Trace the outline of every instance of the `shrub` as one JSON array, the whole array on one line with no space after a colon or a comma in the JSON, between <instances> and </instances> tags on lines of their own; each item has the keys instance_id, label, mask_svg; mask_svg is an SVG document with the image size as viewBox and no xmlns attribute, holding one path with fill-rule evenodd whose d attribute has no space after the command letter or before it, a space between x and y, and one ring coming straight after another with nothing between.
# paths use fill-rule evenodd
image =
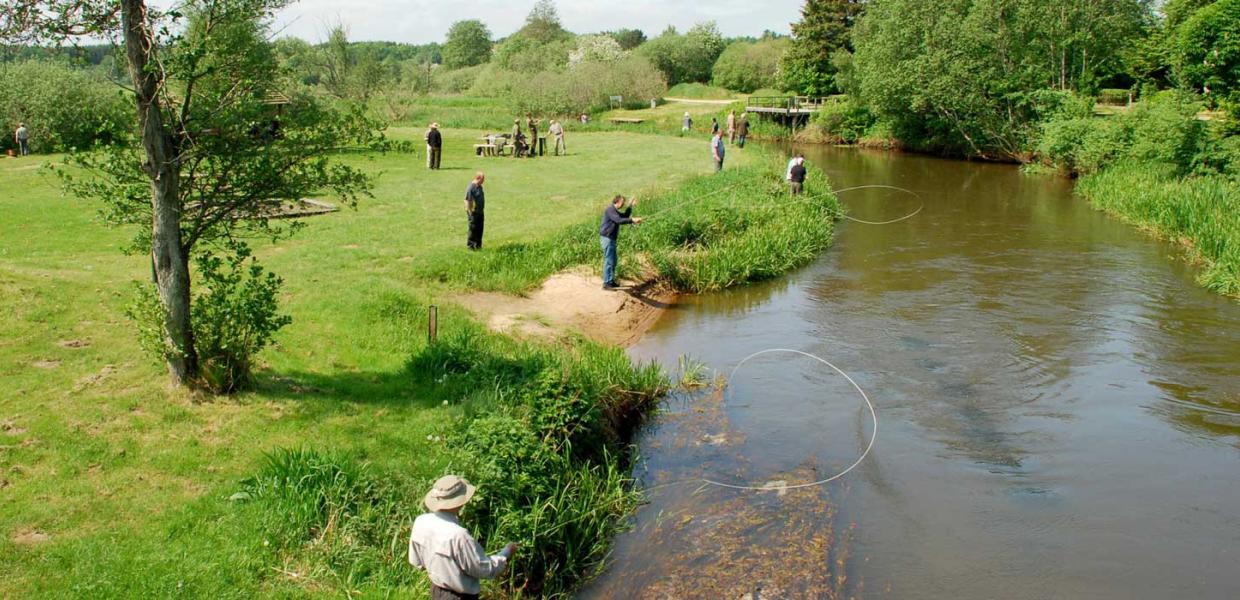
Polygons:
<instances>
[{"instance_id":1,"label":"shrub","mask_svg":"<svg viewBox=\"0 0 1240 600\"><path fill-rule=\"evenodd\" d=\"M254 357L269 343L274 333L292 321L290 317L278 314L277 296L283 280L266 271L250 255L249 249L242 245L226 256L207 253L200 254L197 261L199 279L198 294L191 303L191 318L203 385L214 393L230 393L251 383ZM138 285L136 298L127 310L127 314L138 326L139 342L144 351L163 362L171 350L164 343L162 322L163 314L154 284Z\"/></svg>"},{"instance_id":2,"label":"shrub","mask_svg":"<svg viewBox=\"0 0 1240 600\"><path fill-rule=\"evenodd\" d=\"M368 466L343 453L301 449L278 449L266 455L258 473L241 481L241 490L232 499L254 505L258 528L276 553L298 555L301 562L317 563L316 576L325 568L329 575L354 583L370 579L382 580L388 585L413 582L416 573L405 562L405 545L390 543L405 534L414 496L393 484L391 475L377 476Z\"/></svg>"},{"instance_id":3,"label":"shrub","mask_svg":"<svg viewBox=\"0 0 1240 600\"><path fill-rule=\"evenodd\" d=\"M791 43L786 39L769 39L753 43L741 41L733 43L726 48L715 63L712 70L712 84L732 90L748 93L760 88L774 85L777 81L777 74L781 58Z\"/></svg>"},{"instance_id":4,"label":"shrub","mask_svg":"<svg viewBox=\"0 0 1240 600\"><path fill-rule=\"evenodd\" d=\"M461 93L472 88L485 68L484 64L463 68L450 70L446 69L439 69L435 71L432 80L432 90L436 92L454 94Z\"/></svg>"},{"instance_id":5,"label":"shrub","mask_svg":"<svg viewBox=\"0 0 1240 600\"><path fill-rule=\"evenodd\" d=\"M852 144L857 142L876 124L876 118L866 107L856 105L850 98L836 99L826 103L819 112L814 115L812 122L819 126L837 142Z\"/></svg>"},{"instance_id":6,"label":"shrub","mask_svg":"<svg viewBox=\"0 0 1240 600\"><path fill-rule=\"evenodd\" d=\"M7 127L6 134L0 137L0 149L10 148L14 144L11 133L19 122L25 122L30 132L30 145L33 152L50 152L89 148L97 142L108 143L125 139L130 136L133 129L133 109L116 85L95 74L57 62L33 60L15 64L0 64L0 118Z\"/></svg>"}]
</instances>

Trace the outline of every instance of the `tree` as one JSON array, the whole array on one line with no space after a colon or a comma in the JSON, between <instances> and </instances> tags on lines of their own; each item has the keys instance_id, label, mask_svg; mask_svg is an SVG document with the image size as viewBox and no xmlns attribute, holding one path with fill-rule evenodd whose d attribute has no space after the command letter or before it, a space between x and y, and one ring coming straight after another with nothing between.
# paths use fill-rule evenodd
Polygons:
<instances>
[{"instance_id":1,"label":"tree","mask_svg":"<svg viewBox=\"0 0 1240 600\"><path fill-rule=\"evenodd\" d=\"M572 36L562 26L553 0L538 0L527 17L524 26L515 34L543 44L565 39Z\"/></svg>"},{"instance_id":2,"label":"tree","mask_svg":"<svg viewBox=\"0 0 1240 600\"><path fill-rule=\"evenodd\" d=\"M1205 93L1207 97L1219 103L1231 112L1240 107L1240 0L1220 0L1197 11L1184 21L1178 30L1176 70L1178 78L1186 85Z\"/></svg>"},{"instance_id":3,"label":"tree","mask_svg":"<svg viewBox=\"0 0 1240 600\"><path fill-rule=\"evenodd\" d=\"M568 54L568 66L574 66L584 62L614 62L627 54L615 39L607 35L585 35L577 38L577 47Z\"/></svg>"},{"instance_id":4,"label":"tree","mask_svg":"<svg viewBox=\"0 0 1240 600\"><path fill-rule=\"evenodd\" d=\"M490 30L479 20L462 20L454 23L449 29L446 42L442 50L442 59L444 67L453 69L483 64L490 60L492 44Z\"/></svg>"},{"instance_id":5,"label":"tree","mask_svg":"<svg viewBox=\"0 0 1240 600\"><path fill-rule=\"evenodd\" d=\"M623 28L610 33L611 37L615 39L623 50L631 50L641 45L646 41L646 35L640 30L637 29Z\"/></svg>"},{"instance_id":6,"label":"tree","mask_svg":"<svg viewBox=\"0 0 1240 600\"><path fill-rule=\"evenodd\" d=\"M86 178L69 176L68 185L73 192L103 200L109 221L137 225L134 247L148 253L157 296L158 338L173 383L184 386L201 385L199 352L196 346L190 264L194 255L207 260L218 251L245 258L247 238L285 236L297 227L277 225L268 219L284 202L326 192L349 204L370 190L371 179L357 170L333 161L330 154L341 147L377 144L376 128L358 112L337 113L308 98L294 98L282 115L268 100L278 96L280 79L265 25L289 0L188 0L176 11L160 12L141 0L46 0L0 5L0 39L60 42L75 36L103 37L121 42L130 74L139 146L113 145L102 151L75 155L75 162L86 170ZM227 281L233 276L216 268L217 279Z\"/></svg>"},{"instance_id":7,"label":"tree","mask_svg":"<svg viewBox=\"0 0 1240 600\"><path fill-rule=\"evenodd\" d=\"M714 63L724 49L724 42L714 22L697 24L682 36L672 27L668 27L662 34L639 47L638 51L651 61L665 76L670 85L686 82L704 82L709 81Z\"/></svg>"},{"instance_id":8,"label":"tree","mask_svg":"<svg viewBox=\"0 0 1240 600\"><path fill-rule=\"evenodd\" d=\"M823 95L843 91L835 78L835 70L832 59L835 53L852 51L851 34L853 27L864 12L866 0L807 0L800 21L792 25L793 43L781 63L784 87L804 94Z\"/></svg>"},{"instance_id":9,"label":"tree","mask_svg":"<svg viewBox=\"0 0 1240 600\"><path fill-rule=\"evenodd\" d=\"M1120 52L1140 37L1150 10L1145 0L1113 0L1102 4L1093 0L946 0L929 4L919 0L872 0L853 33L855 75L862 101L893 126L896 136L913 146L972 155L1006 158L1018 157L1028 142L1036 120L1054 96L1042 93L1047 90L1090 91L1102 80L1124 67Z\"/></svg>"},{"instance_id":10,"label":"tree","mask_svg":"<svg viewBox=\"0 0 1240 600\"><path fill-rule=\"evenodd\" d=\"M790 44L787 39L769 38L758 42L735 42L727 47L714 64L712 72L712 81L714 85L741 92L749 93L761 88L775 85L781 58Z\"/></svg>"}]
</instances>

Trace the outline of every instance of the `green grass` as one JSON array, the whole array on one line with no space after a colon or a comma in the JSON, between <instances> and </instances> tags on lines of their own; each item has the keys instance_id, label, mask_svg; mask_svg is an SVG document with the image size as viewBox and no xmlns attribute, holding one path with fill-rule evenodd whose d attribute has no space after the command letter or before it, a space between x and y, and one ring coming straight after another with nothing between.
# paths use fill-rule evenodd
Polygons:
<instances>
[{"instance_id":1,"label":"green grass","mask_svg":"<svg viewBox=\"0 0 1240 600\"><path fill-rule=\"evenodd\" d=\"M726 88L700 83L681 83L669 88L663 97L708 100L729 100L743 96Z\"/></svg>"},{"instance_id":2,"label":"green grass","mask_svg":"<svg viewBox=\"0 0 1240 600\"><path fill-rule=\"evenodd\" d=\"M1211 290L1230 295L1240 295L1240 186L1233 180L1220 175L1176 177L1172 166L1155 163L1130 161L1114 165L1100 172L1084 177L1079 181L1077 190L1095 206L1153 232L1162 237L1181 242L1190 248L1190 255L1202 265L1199 282Z\"/></svg>"},{"instance_id":3,"label":"green grass","mask_svg":"<svg viewBox=\"0 0 1240 600\"><path fill-rule=\"evenodd\" d=\"M0 363L7 391L0 399L0 569L0 596L339 596L351 591L423 597L424 580L399 563L404 543L390 515L414 516L427 483L449 468L466 467L458 447L434 440L476 420L478 405L514 399L504 388L443 386L409 370L425 352L425 306L441 303L441 336L478 328L466 311L443 301L473 286L466 277L438 277L459 262L502 254L498 248L540 243L596 219L610 195L667 191L713 168L701 140L620 133L569 133L570 157L529 160L476 158L469 147L481 130L447 128L443 171L427 172L421 155L354 156L347 159L381 174L374 197L353 210L313 218L297 238L257 249L266 266L286 279L281 307L294 321L261 356L257 390L227 398L198 398L168 389L163 369L140 354L131 324L123 315L132 283L147 276L146 260L118 252L132 233L101 226L95 204L61 195L56 181L36 167L45 157L0 160L0 207L6 222L0 230ZM332 507L297 513L297 494L279 500L229 501L246 477L272 475L272 458L286 447L306 450L295 466L346 473L352 483L307 497L334 498L347 491L346 513L362 519L334 537L325 536ZM556 476L584 491L555 500L565 506L590 505L620 493L619 458L594 458L565 466ZM579 342L544 350L507 348L510 341L492 339L482 346L487 354L580 356L604 383L642 375L618 353ZM480 256L465 253L462 193L475 169L488 172L487 247ZM581 519L581 527L556 526L553 539L534 525L515 533L579 545L613 527L627 500L618 500L618 511ZM444 101L425 114L440 121L492 118ZM534 274L511 262L507 279L529 284ZM572 568L585 568L600 550L582 547ZM743 153L733 152L728 168L757 164ZM391 132L398 138L420 140L421 127ZM534 419L514 406L504 410L513 419Z\"/></svg>"}]
</instances>

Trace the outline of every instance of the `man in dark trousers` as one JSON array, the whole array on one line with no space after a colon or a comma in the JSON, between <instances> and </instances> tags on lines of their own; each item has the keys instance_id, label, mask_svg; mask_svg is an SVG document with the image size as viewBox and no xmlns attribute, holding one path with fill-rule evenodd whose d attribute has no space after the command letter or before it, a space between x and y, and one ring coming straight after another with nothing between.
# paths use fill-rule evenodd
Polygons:
<instances>
[{"instance_id":1,"label":"man in dark trousers","mask_svg":"<svg viewBox=\"0 0 1240 600\"><path fill-rule=\"evenodd\" d=\"M438 123L431 123L426 135L427 151L427 165L429 169L436 170L440 169L440 163L442 144L442 137L439 128Z\"/></svg>"},{"instance_id":2,"label":"man in dark trousers","mask_svg":"<svg viewBox=\"0 0 1240 600\"><path fill-rule=\"evenodd\" d=\"M537 122L532 116L532 114L527 113L526 124L529 137L529 157L536 157L539 143L538 138Z\"/></svg>"},{"instance_id":3,"label":"man in dark trousers","mask_svg":"<svg viewBox=\"0 0 1240 600\"><path fill-rule=\"evenodd\" d=\"M468 217L468 232L467 247L472 250L479 250L482 246L484 219L485 197L483 186L485 179L484 173L478 171L465 193L465 205Z\"/></svg>"},{"instance_id":4,"label":"man in dark trousers","mask_svg":"<svg viewBox=\"0 0 1240 600\"><path fill-rule=\"evenodd\" d=\"M739 147L743 149L745 145L749 131L749 122L747 117L747 113L742 113L739 123L737 127L738 138L737 142Z\"/></svg>"},{"instance_id":5,"label":"man in dark trousers","mask_svg":"<svg viewBox=\"0 0 1240 600\"><path fill-rule=\"evenodd\" d=\"M599 233L604 260L603 271L603 290L616 290L615 272L618 259L616 246L621 225L641 223L642 219L638 217L631 217L632 211L637 202L636 198L627 201L622 195L617 195L605 210L601 223Z\"/></svg>"},{"instance_id":6,"label":"man in dark trousers","mask_svg":"<svg viewBox=\"0 0 1240 600\"><path fill-rule=\"evenodd\" d=\"M795 196L800 195L803 191L803 187L807 172L804 162L804 158L798 155L796 162L791 168L789 176L791 195Z\"/></svg>"}]
</instances>

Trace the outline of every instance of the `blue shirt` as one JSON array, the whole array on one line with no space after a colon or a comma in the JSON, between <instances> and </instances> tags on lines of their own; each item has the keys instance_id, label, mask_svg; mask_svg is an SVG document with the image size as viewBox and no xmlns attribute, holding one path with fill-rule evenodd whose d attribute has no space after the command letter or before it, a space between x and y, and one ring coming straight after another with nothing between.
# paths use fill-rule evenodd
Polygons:
<instances>
[{"instance_id":1,"label":"blue shirt","mask_svg":"<svg viewBox=\"0 0 1240 600\"><path fill-rule=\"evenodd\" d=\"M723 159L725 155L725 145L723 141L721 136L717 136L711 140L712 145L716 152L719 160Z\"/></svg>"}]
</instances>

